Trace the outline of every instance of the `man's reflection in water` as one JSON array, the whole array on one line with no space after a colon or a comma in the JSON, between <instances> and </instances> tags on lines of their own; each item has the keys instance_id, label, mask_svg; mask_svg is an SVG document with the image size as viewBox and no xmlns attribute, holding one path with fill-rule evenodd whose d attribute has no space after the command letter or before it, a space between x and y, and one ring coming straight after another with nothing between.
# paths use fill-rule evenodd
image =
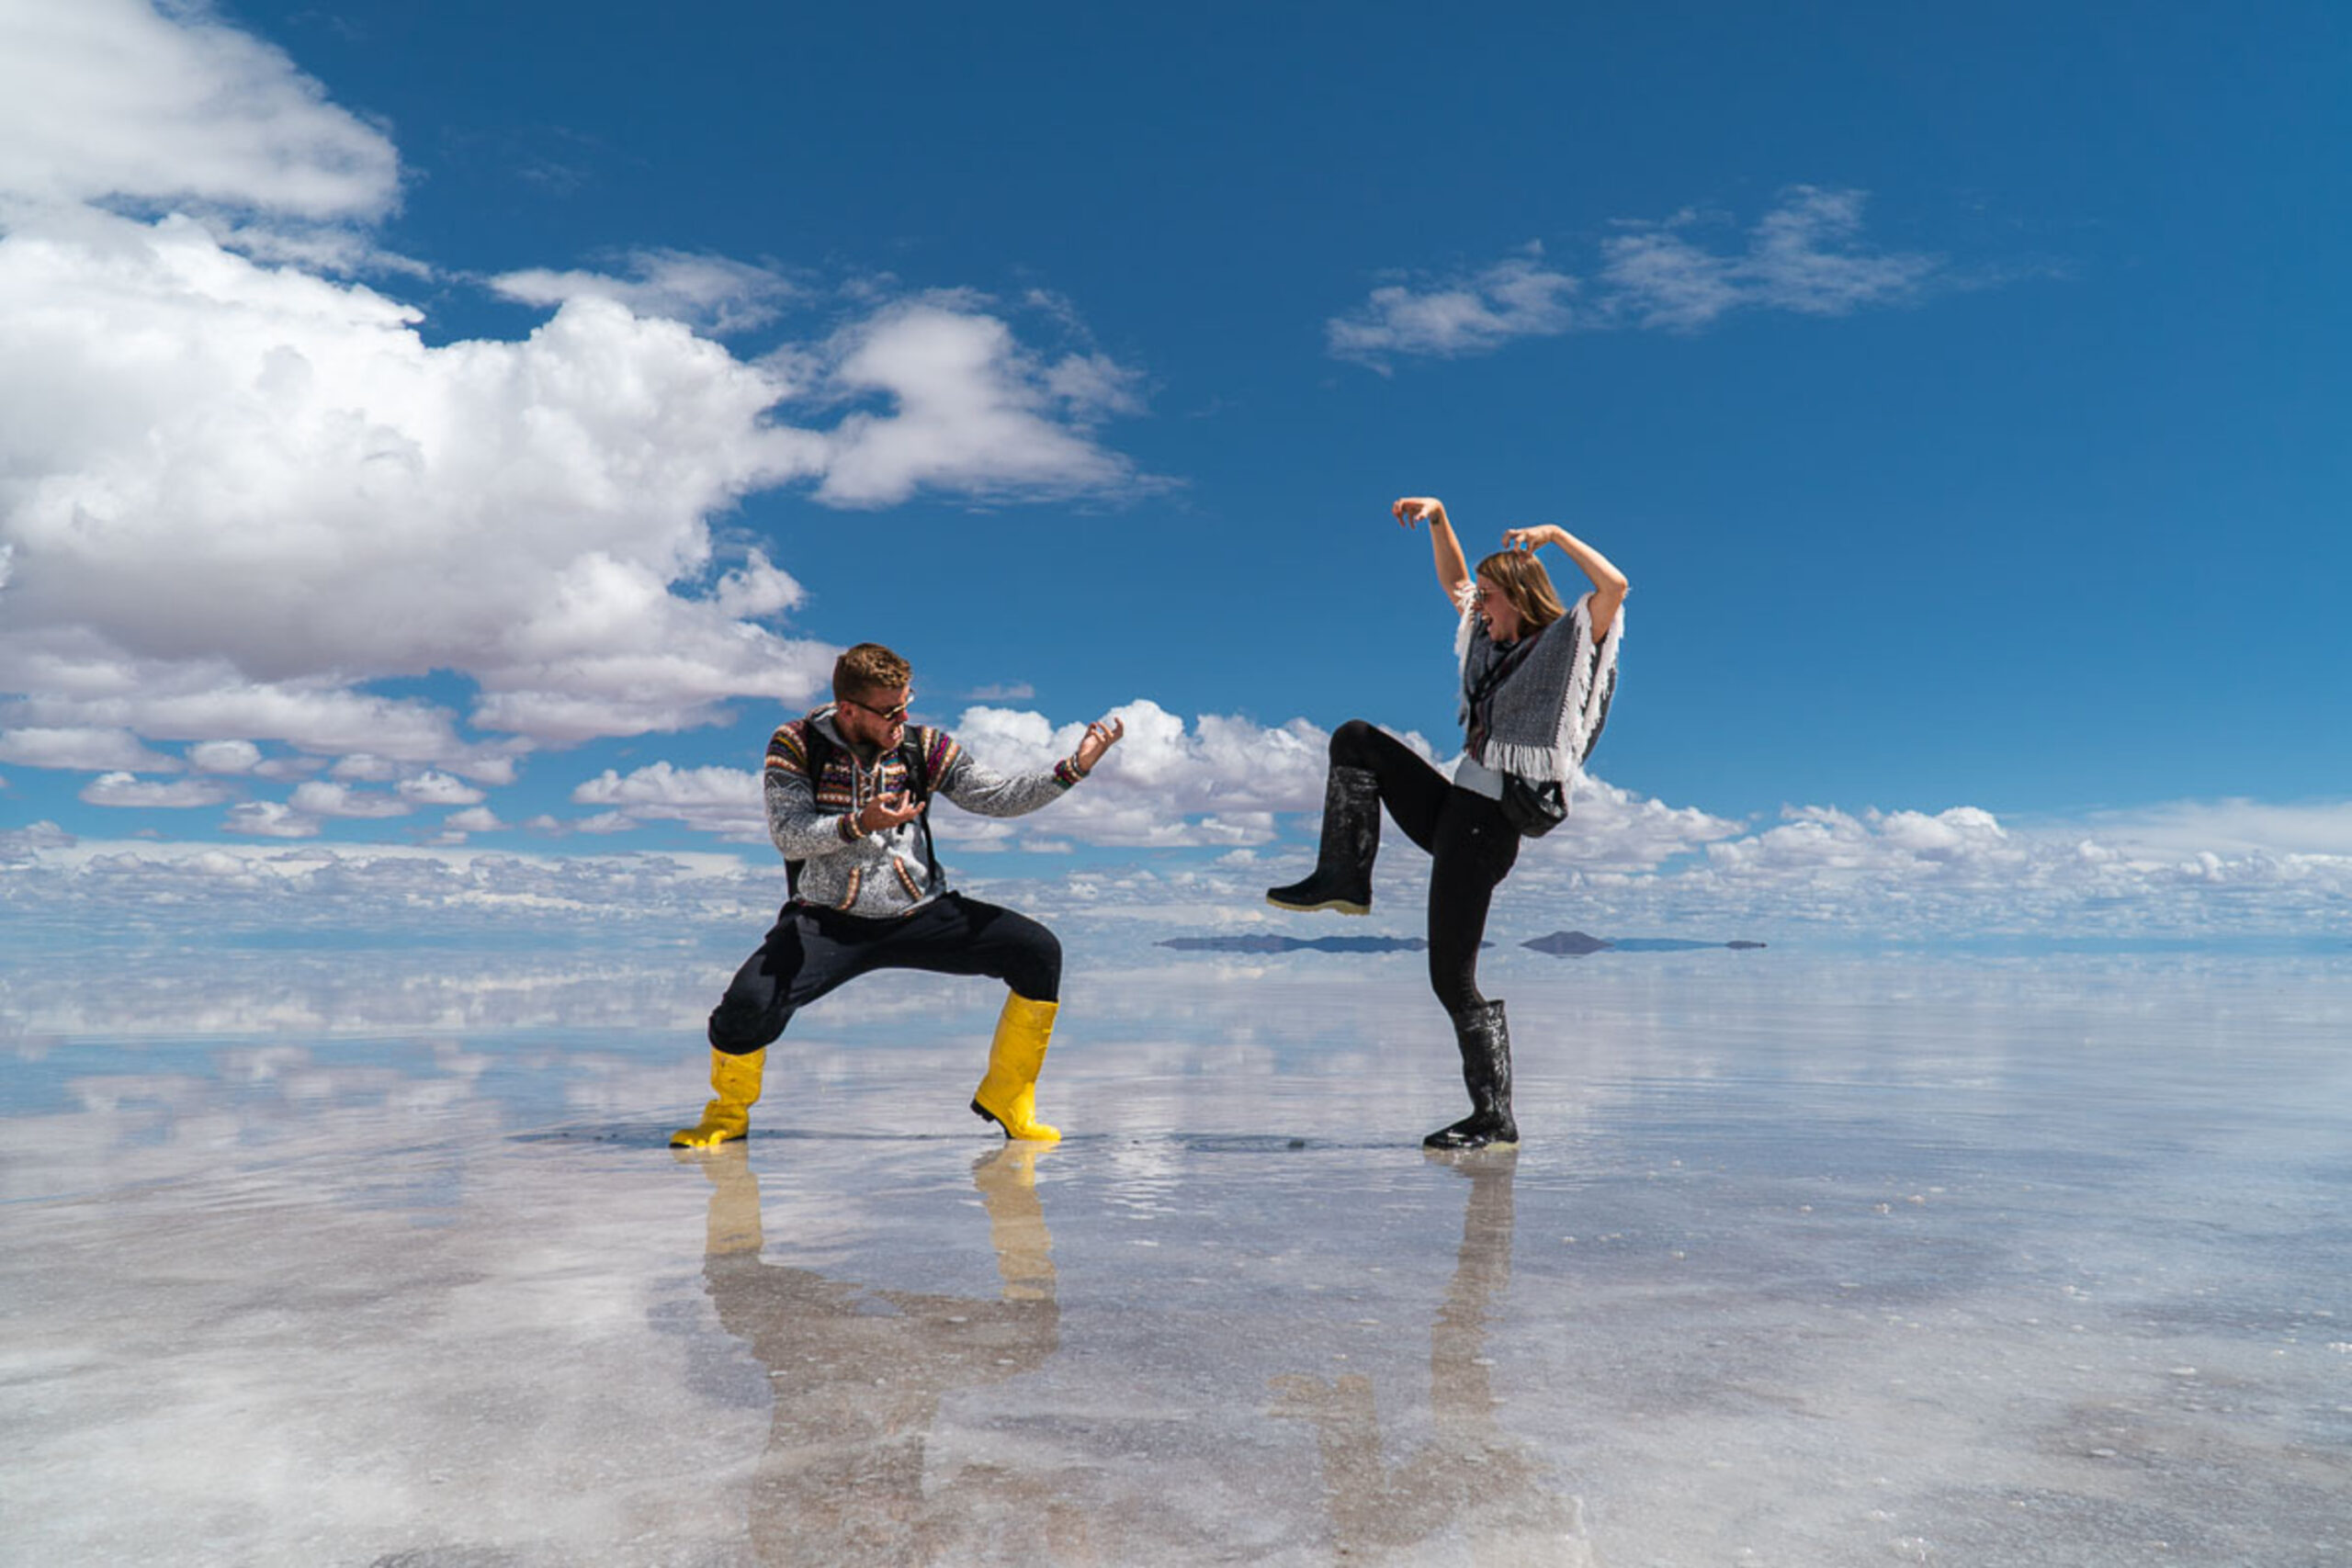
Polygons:
<instances>
[{"instance_id":1,"label":"man's reflection in water","mask_svg":"<svg viewBox=\"0 0 2352 1568\"><path fill-rule=\"evenodd\" d=\"M1540 1464L1525 1444L1504 1431L1497 1418L1491 1361L1484 1353L1487 1324L1510 1278L1516 1149L1456 1156L1440 1161L1470 1182L1456 1270L1431 1328L1431 1406L1436 1434L1398 1465L1385 1463L1371 1381L1354 1373L1331 1382L1304 1375L1277 1378L1274 1415L1311 1420L1317 1435L1327 1504L1342 1561L1419 1558L1415 1549L1457 1529L1479 1564L1543 1563L1551 1568L1583 1568L1596 1562L1582 1527L1580 1503L1545 1490Z\"/></svg>"},{"instance_id":2,"label":"man's reflection in water","mask_svg":"<svg viewBox=\"0 0 2352 1568\"><path fill-rule=\"evenodd\" d=\"M990 1461L926 1474L925 1443L945 1394L1004 1382L1043 1365L1059 1342L1051 1242L1033 1181L1037 1147L1011 1142L975 1164L973 1180L982 1198L1003 1284L996 1300L870 1289L800 1269L763 1264L758 1179L741 1143L680 1157L701 1166L711 1183L705 1276L722 1324L768 1369L775 1399L771 1437L753 1484L750 1536L761 1563L942 1563L1014 1558L1086 1556L1085 1526L1075 1509L1055 1500L1043 1482Z\"/></svg>"}]
</instances>

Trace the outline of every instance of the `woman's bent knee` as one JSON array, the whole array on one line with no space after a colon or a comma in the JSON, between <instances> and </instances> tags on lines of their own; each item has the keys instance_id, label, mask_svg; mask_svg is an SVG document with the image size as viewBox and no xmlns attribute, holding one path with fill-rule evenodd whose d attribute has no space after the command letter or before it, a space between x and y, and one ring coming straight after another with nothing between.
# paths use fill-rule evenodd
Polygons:
<instances>
[{"instance_id":1,"label":"woman's bent knee","mask_svg":"<svg viewBox=\"0 0 2352 1568\"><path fill-rule=\"evenodd\" d=\"M1373 739L1379 733L1376 727L1363 719L1350 719L1335 729L1329 744L1329 757L1334 764L1351 766L1369 766Z\"/></svg>"}]
</instances>

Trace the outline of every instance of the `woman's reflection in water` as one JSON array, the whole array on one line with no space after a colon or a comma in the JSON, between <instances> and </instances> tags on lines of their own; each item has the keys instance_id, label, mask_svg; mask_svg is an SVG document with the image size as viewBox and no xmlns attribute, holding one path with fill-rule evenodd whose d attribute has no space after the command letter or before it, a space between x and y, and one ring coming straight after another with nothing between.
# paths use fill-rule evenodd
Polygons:
<instances>
[{"instance_id":1,"label":"woman's reflection in water","mask_svg":"<svg viewBox=\"0 0 2352 1568\"><path fill-rule=\"evenodd\" d=\"M1588 1568L1596 1562L1583 1529L1580 1501L1545 1489L1541 1466L1526 1444L1504 1431L1498 1418L1490 1359L1484 1354L1487 1325L1510 1277L1516 1148L1434 1159L1470 1183L1455 1272L1431 1328L1430 1374L1435 1436L1397 1465L1385 1462L1372 1382L1363 1376L1277 1378L1274 1415L1312 1421L1320 1450L1324 1495L1342 1562L1418 1561L1419 1549L1456 1529L1479 1564L1542 1563L1550 1568Z\"/></svg>"},{"instance_id":2,"label":"woman's reflection in water","mask_svg":"<svg viewBox=\"0 0 2352 1568\"><path fill-rule=\"evenodd\" d=\"M1037 1147L1012 1142L981 1159L973 1168L1002 1280L997 1300L865 1288L802 1269L763 1264L758 1179L741 1143L687 1156L711 1180L705 1277L721 1322L768 1369L775 1399L771 1437L753 1483L750 1534L762 1563L952 1563L1021 1555L1087 1559L1086 1529L1077 1510L1055 1499L1042 1481L993 1462L965 1463L948 1474L926 1473L925 1445L945 1394L1002 1382L1043 1365L1059 1343L1050 1235L1033 1183Z\"/></svg>"}]
</instances>

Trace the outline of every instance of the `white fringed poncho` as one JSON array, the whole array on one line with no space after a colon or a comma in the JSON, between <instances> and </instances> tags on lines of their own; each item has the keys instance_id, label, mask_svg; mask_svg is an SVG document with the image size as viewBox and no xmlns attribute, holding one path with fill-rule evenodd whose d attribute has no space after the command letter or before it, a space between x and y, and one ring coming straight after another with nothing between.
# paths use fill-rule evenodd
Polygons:
<instances>
[{"instance_id":1,"label":"white fringed poncho","mask_svg":"<svg viewBox=\"0 0 2352 1568\"><path fill-rule=\"evenodd\" d=\"M1626 621L1622 604L1602 642L1596 648L1591 639L1589 592L1577 599L1566 616L1548 626L1487 700L1486 739L1477 760L1485 768L1536 782L1557 781L1570 793L1605 722L1616 682L1618 655ZM1454 642L1463 682L1461 717L1466 728L1472 720L1471 695L1480 678L1502 657L1476 614L1476 585L1473 578L1457 596L1463 610Z\"/></svg>"}]
</instances>

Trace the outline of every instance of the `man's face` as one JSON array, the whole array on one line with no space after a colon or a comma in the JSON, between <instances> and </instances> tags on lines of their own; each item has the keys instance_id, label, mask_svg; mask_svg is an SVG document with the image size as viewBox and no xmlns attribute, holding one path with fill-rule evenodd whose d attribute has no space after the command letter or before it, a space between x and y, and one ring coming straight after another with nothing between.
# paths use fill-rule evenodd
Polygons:
<instances>
[{"instance_id":1,"label":"man's face","mask_svg":"<svg viewBox=\"0 0 2352 1568\"><path fill-rule=\"evenodd\" d=\"M846 739L855 746L878 750L892 750L903 740L908 705L913 694L910 684L896 688L870 690L837 699L836 727Z\"/></svg>"}]
</instances>

